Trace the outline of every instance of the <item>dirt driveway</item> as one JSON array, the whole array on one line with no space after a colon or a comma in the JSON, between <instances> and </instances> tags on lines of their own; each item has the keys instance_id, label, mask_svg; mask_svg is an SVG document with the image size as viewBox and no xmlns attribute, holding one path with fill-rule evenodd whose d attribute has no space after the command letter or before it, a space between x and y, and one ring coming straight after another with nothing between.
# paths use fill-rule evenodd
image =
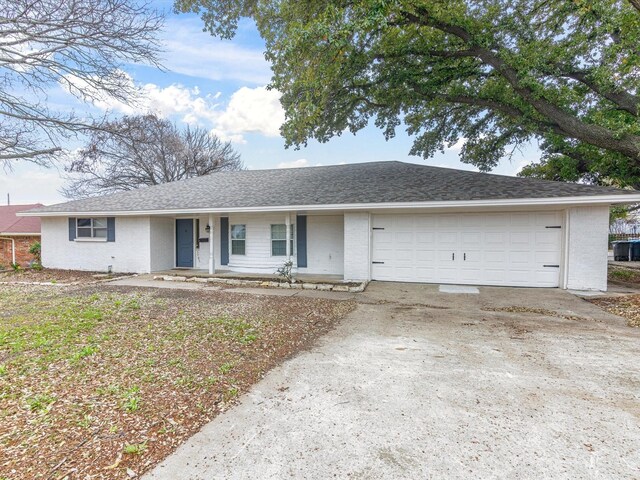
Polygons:
<instances>
[{"instance_id":1,"label":"dirt driveway","mask_svg":"<svg viewBox=\"0 0 640 480\"><path fill-rule=\"evenodd\" d=\"M627 327L624 321L568 293L557 290L481 288L479 295L438 293L438 286L373 283L359 298L358 308L314 347L273 370L245 396L241 404L215 419L147 477L152 479L275 478L555 478L640 478L640 330Z\"/></svg>"}]
</instances>

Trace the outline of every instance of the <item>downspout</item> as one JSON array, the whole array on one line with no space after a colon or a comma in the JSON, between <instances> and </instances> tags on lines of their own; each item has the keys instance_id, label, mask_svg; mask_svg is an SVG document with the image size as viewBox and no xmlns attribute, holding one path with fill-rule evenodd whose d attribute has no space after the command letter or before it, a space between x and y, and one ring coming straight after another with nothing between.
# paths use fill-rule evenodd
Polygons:
<instances>
[{"instance_id":1,"label":"downspout","mask_svg":"<svg viewBox=\"0 0 640 480\"><path fill-rule=\"evenodd\" d=\"M16 264L15 242L15 241L16 240L10 237L0 237L0 240L10 240L12 244L12 264Z\"/></svg>"}]
</instances>

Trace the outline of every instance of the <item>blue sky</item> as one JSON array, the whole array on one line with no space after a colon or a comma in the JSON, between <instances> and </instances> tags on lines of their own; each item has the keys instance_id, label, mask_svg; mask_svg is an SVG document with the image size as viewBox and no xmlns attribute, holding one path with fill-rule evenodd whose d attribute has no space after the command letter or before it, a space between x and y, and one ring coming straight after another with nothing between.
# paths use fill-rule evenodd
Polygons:
<instances>
[{"instance_id":1,"label":"blue sky","mask_svg":"<svg viewBox=\"0 0 640 480\"><path fill-rule=\"evenodd\" d=\"M109 111L116 115L136 113L151 110L175 121L196 124L209 129L224 139L231 140L248 168L256 169L394 160L472 170L471 166L463 164L458 160L459 149L455 147L428 159L408 155L413 141L401 130L393 140L385 141L381 131L372 126L361 131L355 136L348 133L323 144L313 141L305 148L298 150L284 148L284 140L278 136L278 128L283 118L277 93L263 88L270 80L269 64L263 58L263 43L252 23L244 21L233 41L221 41L202 31L202 22L196 15L176 15L171 12L171 2L157 1L157 7L168 13L162 39L164 47L163 59L164 71L141 65L128 65L125 69L132 79L145 93L145 99L136 107L108 101L94 107L81 103L61 88L52 88L49 101L55 108L98 113ZM46 169L22 162L0 177L0 197L3 201L9 192L13 204L39 202L49 204L66 200L57 192L63 183L59 170L54 168ZM534 145L510 161L506 160L493 172L514 176L524 165L536 160L539 154Z\"/></svg>"}]
</instances>

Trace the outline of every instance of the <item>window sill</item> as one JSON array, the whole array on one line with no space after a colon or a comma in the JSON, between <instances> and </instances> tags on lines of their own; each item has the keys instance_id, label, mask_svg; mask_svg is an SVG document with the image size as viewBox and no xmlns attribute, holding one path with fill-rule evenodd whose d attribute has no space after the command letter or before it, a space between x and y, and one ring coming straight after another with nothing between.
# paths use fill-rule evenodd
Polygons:
<instances>
[{"instance_id":1,"label":"window sill","mask_svg":"<svg viewBox=\"0 0 640 480\"><path fill-rule=\"evenodd\" d=\"M90 242L88 243L95 242L101 243L103 242L107 242L107 239L105 238L75 238L74 241L77 242Z\"/></svg>"}]
</instances>

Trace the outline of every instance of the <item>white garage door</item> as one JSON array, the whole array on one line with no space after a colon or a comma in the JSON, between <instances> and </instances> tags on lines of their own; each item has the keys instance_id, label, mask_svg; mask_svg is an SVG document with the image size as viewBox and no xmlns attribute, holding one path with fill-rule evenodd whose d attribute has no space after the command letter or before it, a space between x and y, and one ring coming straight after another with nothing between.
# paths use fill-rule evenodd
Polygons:
<instances>
[{"instance_id":1,"label":"white garage door","mask_svg":"<svg viewBox=\"0 0 640 480\"><path fill-rule=\"evenodd\" d=\"M560 212L519 212L513 213L478 214L423 214L401 215L373 215L372 278L376 280L483 285L554 287L559 286L562 234Z\"/></svg>"}]
</instances>

